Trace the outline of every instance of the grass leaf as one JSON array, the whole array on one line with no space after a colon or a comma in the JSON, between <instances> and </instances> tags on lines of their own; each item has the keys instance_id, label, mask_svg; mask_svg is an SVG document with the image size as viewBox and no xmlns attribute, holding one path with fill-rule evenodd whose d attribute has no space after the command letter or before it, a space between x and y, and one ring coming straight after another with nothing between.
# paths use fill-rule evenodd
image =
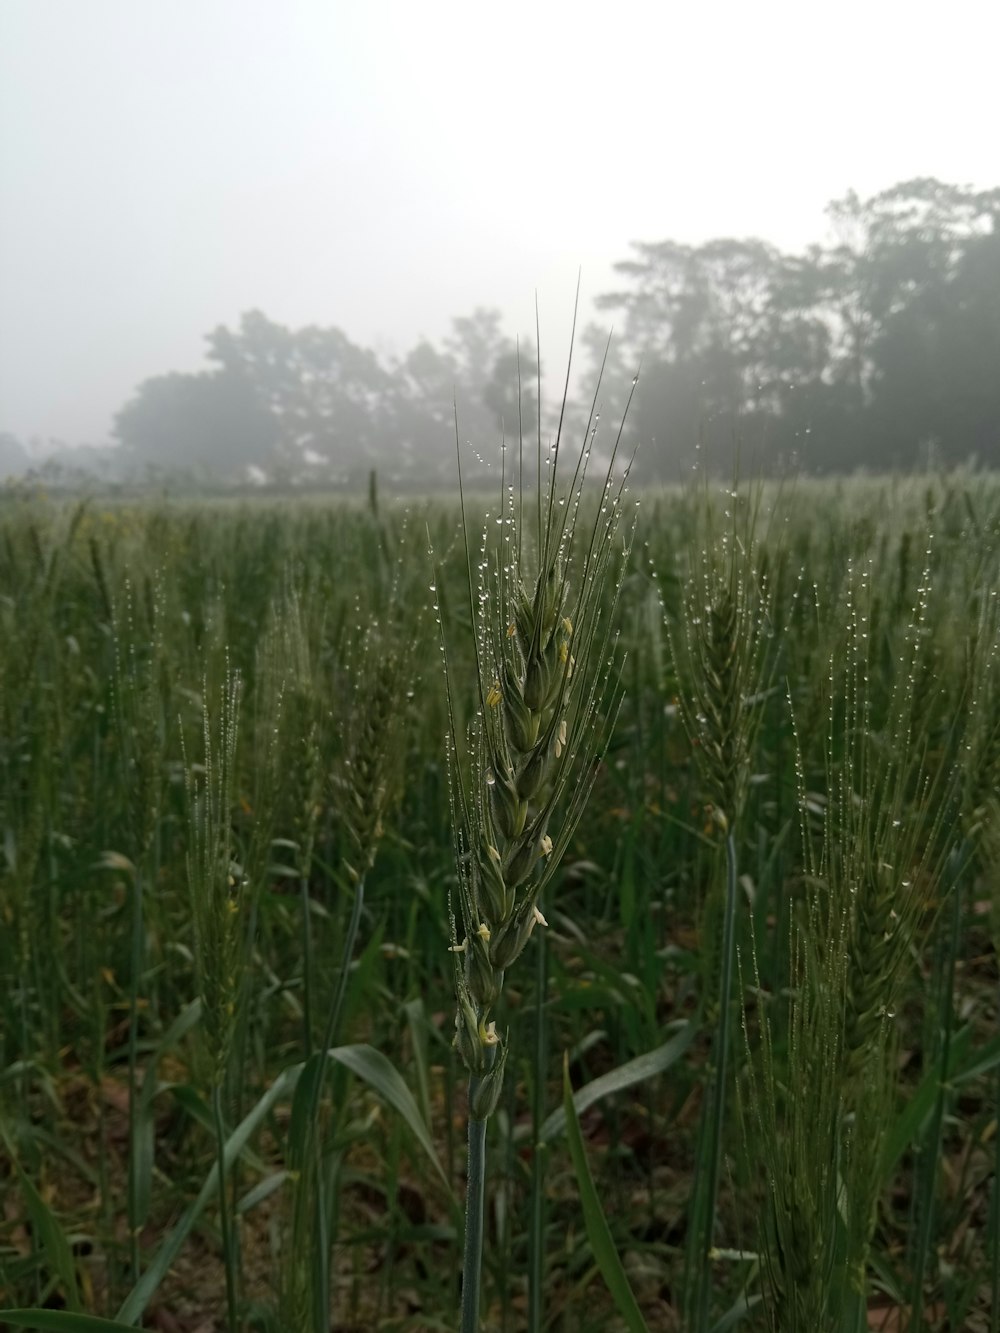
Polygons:
<instances>
[{"instance_id":1,"label":"grass leaf","mask_svg":"<svg viewBox=\"0 0 1000 1333\"><path fill-rule=\"evenodd\" d=\"M124 1301L118 1312L118 1318L128 1323L138 1319L174 1262L184 1243L207 1204L216 1197L218 1190L218 1167L214 1164L206 1177L197 1197L185 1211L154 1257L153 1261ZM232 1133L226 1143L223 1155L227 1172L243 1151L251 1136L279 1100L293 1089L302 1069L301 1064L285 1069Z\"/></svg>"},{"instance_id":2,"label":"grass leaf","mask_svg":"<svg viewBox=\"0 0 1000 1333\"><path fill-rule=\"evenodd\" d=\"M127 1330L134 1332L134 1325L75 1312L40 1309L10 1309L0 1311L0 1321L7 1325L57 1333L123 1333Z\"/></svg>"},{"instance_id":3,"label":"grass leaf","mask_svg":"<svg viewBox=\"0 0 1000 1333\"><path fill-rule=\"evenodd\" d=\"M331 1048L329 1056L366 1082L388 1102L401 1116L428 1157L442 1182L451 1189L427 1126L412 1094L394 1065L380 1052L365 1044Z\"/></svg>"},{"instance_id":4,"label":"grass leaf","mask_svg":"<svg viewBox=\"0 0 1000 1333\"><path fill-rule=\"evenodd\" d=\"M593 1080L577 1091L572 1098L576 1116L581 1114L606 1096L622 1091L666 1071L686 1052L697 1034L697 1026L689 1020L665 1043L651 1051L636 1057L615 1069ZM554 1139L565 1131L567 1124L565 1108L559 1108L548 1117L541 1128L540 1141L546 1142Z\"/></svg>"},{"instance_id":5,"label":"grass leaf","mask_svg":"<svg viewBox=\"0 0 1000 1333\"><path fill-rule=\"evenodd\" d=\"M16 1170L33 1228L44 1249L51 1267L61 1283L67 1302L73 1311L80 1309L80 1302L74 1260L65 1232L56 1217L19 1164L15 1161Z\"/></svg>"},{"instance_id":6,"label":"grass leaf","mask_svg":"<svg viewBox=\"0 0 1000 1333\"><path fill-rule=\"evenodd\" d=\"M633 1294L601 1206L600 1200L591 1175L575 1106L566 1055L564 1059L564 1093L563 1102L567 1136L576 1174L587 1233L595 1259L618 1309L631 1333L650 1333Z\"/></svg>"}]
</instances>

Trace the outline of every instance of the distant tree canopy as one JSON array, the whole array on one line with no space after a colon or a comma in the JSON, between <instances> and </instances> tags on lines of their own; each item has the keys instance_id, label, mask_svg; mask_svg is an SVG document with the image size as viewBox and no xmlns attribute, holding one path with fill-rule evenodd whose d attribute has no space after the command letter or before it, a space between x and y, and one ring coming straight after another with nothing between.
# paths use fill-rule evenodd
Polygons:
<instances>
[{"instance_id":1,"label":"distant tree canopy","mask_svg":"<svg viewBox=\"0 0 1000 1333\"><path fill-rule=\"evenodd\" d=\"M26 470L29 465L29 458L20 441L13 435L8 432L0 431L0 480L8 476L18 474Z\"/></svg>"},{"instance_id":2,"label":"distant tree canopy","mask_svg":"<svg viewBox=\"0 0 1000 1333\"><path fill-rule=\"evenodd\" d=\"M115 430L120 441L142 461L163 470L208 466L226 472L253 464L262 465L271 459L277 439L277 425L252 384L238 374L226 370L194 374L173 373L144 380L133 399L116 416Z\"/></svg>"},{"instance_id":3,"label":"distant tree canopy","mask_svg":"<svg viewBox=\"0 0 1000 1333\"><path fill-rule=\"evenodd\" d=\"M796 462L811 472L977 459L1000 467L1000 189L981 192L919 178L863 200L852 193L828 206L834 241L791 256L760 240L717 239L695 247L670 240L633 243L631 257L616 264L622 286L598 298L598 307L616 313L619 331L606 362L604 399L621 404L636 366L643 366L628 433L642 447L644 476L674 478L697 444L707 465L727 466L738 442L747 465L764 470ZM255 464L273 476L355 483L375 466L394 482L427 486L452 479L456 401L461 435L478 444L531 431L537 414L535 348L505 336L497 310L479 309L455 321L439 347L423 339L404 356L387 361L335 328L286 329L256 311L244 314L236 331L220 326L207 337L212 370L147 379L117 417L116 433L137 460L165 467L201 464L231 474ZM592 327L583 342L595 367L605 358L605 335Z\"/></svg>"},{"instance_id":4,"label":"distant tree canopy","mask_svg":"<svg viewBox=\"0 0 1000 1333\"><path fill-rule=\"evenodd\" d=\"M598 299L599 307L624 313L618 366L642 358L642 379L630 428L646 450L646 464L667 473L699 443L707 460L731 458L735 440L764 468L796 457L809 471L908 466L932 456L942 461L978 460L995 467L1000 461L1000 190L975 192L926 178L901 184L864 201L853 193L829 206L835 244L791 257L758 240L717 240L693 247L670 241L633 244L633 257L616 265L624 287Z\"/></svg>"},{"instance_id":5,"label":"distant tree canopy","mask_svg":"<svg viewBox=\"0 0 1000 1333\"><path fill-rule=\"evenodd\" d=\"M373 351L354 344L340 329L315 327L291 330L255 311L244 314L236 331L220 326L208 335L209 359L217 368L200 374L173 374L146 380L116 419L116 434L138 460L159 467L205 466L227 474L255 465L267 472L293 480L316 478L350 484L376 466L394 481L424 484L451 474L454 458L456 401L463 436L480 440L496 438L502 418L517 420L517 345L502 333L500 312L478 308L472 315L454 320L452 332L440 349L422 340L403 358L385 365ZM536 353L529 344L522 354L533 377ZM525 411L534 411L534 387L524 392Z\"/></svg>"}]
</instances>

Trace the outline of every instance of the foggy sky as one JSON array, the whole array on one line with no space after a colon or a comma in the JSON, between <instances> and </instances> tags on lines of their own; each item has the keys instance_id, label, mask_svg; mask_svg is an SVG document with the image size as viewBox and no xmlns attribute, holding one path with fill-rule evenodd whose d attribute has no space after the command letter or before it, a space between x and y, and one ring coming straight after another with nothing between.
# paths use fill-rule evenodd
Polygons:
<instances>
[{"instance_id":1,"label":"foggy sky","mask_svg":"<svg viewBox=\"0 0 1000 1333\"><path fill-rule=\"evenodd\" d=\"M824 204L853 187L864 195L917 175L983 187L1000 184L994 71L1000 9L984 0L959 0L948 5L892 2L669 4L624 0L602 7L532 0L483 5L457 0L6 0L0 13L0 430L78 442L108 440L113 414L148 375L203 368L204 333L254 307L280 323L333 325L379 351L404 353L422 334L438 340L453 317L485 304L504 308L510 334L533 330L535 290L541 307L543 352L551 368L564 357L578 266L587 297L613 286L612 261L626 257L629 241L758 235L791 250L825 238Z\"/></svg>"}]
</instances>

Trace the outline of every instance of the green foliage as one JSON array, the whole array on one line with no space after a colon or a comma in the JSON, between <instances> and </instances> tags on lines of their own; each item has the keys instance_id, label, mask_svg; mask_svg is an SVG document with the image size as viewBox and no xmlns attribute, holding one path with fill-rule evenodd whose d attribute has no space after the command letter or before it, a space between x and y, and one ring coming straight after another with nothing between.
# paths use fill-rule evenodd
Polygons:
<instances>
[{"instance_id":1,"label":"green foliage","mask_svg":"<svg viewBox=\"0 0 1000 1333\"><path fill-rule=\"evenodd\" d=\"M617 1307L631 1333L648 1333L648 1327L637 1304L618 1254L588 1166L584 1144L576 1111L567 1060L564 1064L564 1091L563 1104L567 1135L581 1197L581 1205L592 1250Z\"/></svg>"},{"instance_id":2,"label":"green foliage","mask_svg":"<svg viewBox=\"0 0 1000 1333\"><path fill-rule=\"evenodd\" d=\"M115 422L116 437L137 462L162 473L207 465L224 472L269 462L277 440L276 422L261 402L254 386L245 379L231 373L215 371L193 374L171 373L147 379L138 388L133 398L118 412Z\"/></svg>"},{"instance_id":3,"label":"green foliage","mask_svg":"<svg viewBox=\"0 0 1000 1333\"><path fill-rule=\"evenodd\" d=\"M994 467L999 460L995 425L1000 405L993 371L1000 343L998 236L1000 190L977 191L926 178L902 182L863 201L853 192L829 205L835 240L799 255L786 255L760 240L715 239L696 246L669 240L635 242L630 258L615 264L624 286L599 298L598 306L623 316L624 364L643 354L643 387L631 422L638 438L658 441L646 468L667 479L698 442L701 462L724 472L736 437L757 468L782 469L793 458L815 472L953 463L976 457Z\"/></svg>"},{"instance_id":4,"label":"green foliage","mask_svg":"<svg viewBox=\"0 0 1000 1333\"><path fill-rule=\"evenodd\" d=\"M277 1328L300 1255L311 1310L325 1294L335 1322L369 1328L452 1326L460 1273L466 1073L454 1049L451 896L459 901L445 740L450 721L432 608L447 615L452 711L462 738L515 647L523 705L533 638L495 637L471 605L458 506L428 504L406 515L382 493L377 503L62 505L7 501L0 511L0 1166L0 1303L48 1328L104 1316L129 1324L187 1303L221 1326L225 1299L220 1233L229 1230L236 1325ZM595 1265L567 1139L561 1054L568 1051L580 1136L608 1230L648 1327L676 1324L696 1207L691 1193L700 1118L715 1076L710 1027L725 947L706 957L706 933L720 927L721 807L737 854L732 1020L743 1010L746 1040L730 1042L708 1296L709 1324L817 1328L921 1309L927 1327L988 1325L1000 1236L989 1202L994 1167L996 935L1000 489L990 475L962 472L887 481L817 482L761 491L756 541L742 546L744 589L768 589L767 614L709 640L726 671L686 649L685 620L700 604L705 494L647 493L617 603L611 577L593 587L597 676L619 632L624 699L611 698L597 762L579 771L591 796L545 889L545 966L510 966L493 1010L510 1054L490 1122L483 1232L482 1323L517 1330L527 1322L527 1272L541 1276L539 1323L578 1331L610 1326L616 1312ZM471 745L470 767L509 761L519 802L531 750L511 747L516 716ZM298 1232L316 1242L294 1254L296 1169L316 1171ZM239 879L239 929L231 939L207 914L230 903ZM724 763L703 762L699 717L712 718ZM582 626L572 593L536 656L559 647L561 615ZM754 714L731 708L724 681L735 671ZM540 856L514 891L529 900L549 861ZM472 486L465 493L469 531L484 529ZM710 708L685 712L707 683L718 691ZM731 496L709 497L720 535ZM215 1108L222 1114L222 1173L215 1164ZM238 729L226 669L241 682ZM217 1049L230 1052L216 1103ZM576 535L595 531L584 500ZM737 749L724 731L750 721ZM559 726L542 690L543 727Z\"/></svg>"},{"instance_id":5,"label":"green foliage","mask_svg":"<svg viewBox=\"0 0 1000 1333\"><path fill-rule=\"evenodd\" d=\"M538 904L571 842L594 785L594 763L613 723L617 705L609 610L617 602L633 531L621 533L622 557L617 556L629 468L615 477L618 439L614 444L592 516L582 502L597 427L595 407L577 450L562 467L564 399L558 432L547 450L543 475L540 424L533 500L524 498L525 446L522 432L517 453L517 497L503 447L497 515L486 514L481 541L472 542L460 469L460 492L478 709L462 735L451 680L448 676L452 805L462 942L451 907L457 1005L455 1046L469 1073L469 1152L461 1326L463 1333L478 1333L486 1171L486 1124L499 1105L509 1050L493 1019L507 976L537 926L548 926ZM473 576L473 554L478 546L478 579ZM540 1286L535 1255L534 1291Z\"/></svg>"},{"instance_id":6,"label":"green foliage","mask_svg":"<svg viewBox=\"0 0 1000 1333\"><path fill-rule=\"evenodd\" d=\"M510 437L518 428L521 414L534 421L538 397L527 391L522 402L518 390L518 366L536 364L531 344L518 345L503 333L499 311L478 308L469 316L456 318L441 348L422 341L399 361L388 361L354 342L341 329L312 326L291 330L258 311L245 312L235 330L220 326L207 336L211 372L164 374L145 380L116 416L115 431L129 461L146 473L163 476L191 472L203 481L212 476L245 484L250 466L279 485L332 484L356 488L379 467L394 487L451 486L449 431L454 401L460 397L475 439L496 438L504 428Z\"/></svg>"}]
</instances>

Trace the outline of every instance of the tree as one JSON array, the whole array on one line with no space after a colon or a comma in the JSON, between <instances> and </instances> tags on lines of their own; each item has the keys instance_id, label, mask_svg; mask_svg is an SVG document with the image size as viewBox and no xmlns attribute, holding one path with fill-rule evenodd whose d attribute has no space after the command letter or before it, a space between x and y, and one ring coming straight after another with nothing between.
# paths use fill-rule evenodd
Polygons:
<instances>
[{"instance_id":1,"label":"tree","mask_svg":"<svg viewBox=\"0 0 1000 1333\"><path fill-rule=\"evenodd\" d=\"M117 418L116 433L142 460L169 467L208 462L218 469L256 463L292 482L358 484L375 468L398 485L433 486L453 477L455 408L457 403L463 436L486 445L498 438L502 422L508 438L516 434L520 409L530 430L536 414L536 353L529 342L519 356L516 344L501 332L499 312L482 309L456 321L442 348L422 339L405 357L388 365L335 327L286 328L258 311L245 312L235 330L220 325L207 338L213 371L199 375L166 375L146 381ZM522 368L521 395L518 399L518 361Z\"/></svg>"},{"instance_id":2,"label":"tree","mask_svg":"<svg viewBox=\"0 0 1000 1333\"><path fill-rule=\"evenodd\" d=\"M202 467L221 473L244 472L251 464L264 465L270 461L278 437L273 418L243 376L224 371L194 374L173 373L151 378L141 383L134 397L115 417L114 434L138 461L163 469Z\"/></svg>"},{"instance_id":3,"label":"tree","mask_svg":"<svg viewBox=\"0 0 1000 1333\"><path fill-rule=\"evenodd\" d=\"M0 482L8 477L22 474L28 469L30 461L28 454L17 437L7 431L0 431Z\"/></svg>"},{"instance_id":4,"label":"tree","mask_svg":"<svg viewBox=\"0 0 1000 1333\"><path fill-rule=\"evenodd\" d=\"M671 242L634 244L636 257L615 266L634 288L599 297L599 306L624 310L624 342L643 367L634 423L644 441L654 441L652 471L669 474L671 462L700 444L705 460L730 455L734 436L740 435L755 449L771 456L790 446L801 424L800 418L827 396L822 373L829 331L812 308L812 280L808 260L792 260L762 241L722 239L696 247ZM784 414L786 431L775 429Z\"/></svg>"},{"instance_id":5,"label":"tree","mask_svg":"<svg viewBox=\"0 0 1000 1333\"><path fill-rule=\"evenodd\" d=\"M644 363L634 422L643 441L656 440L654 472L701 441L703 459L730 457L736 439L765 461L798 452L808 467L914 464L930 440L943 457L1000 460L997 352L1000 345L1000 191L978 192L926 178L902 183L864 201L852 192L829 206L836 244L791 257L760 241L717 240L698 247L668 241L635 243L632 257L616 265L627 286L600 298L599 305L624 311L625 348Z\"/></svg>"},{"instance_id":6,"label":"tree","mask_svg":"<svg viewBox=\"0 0 1000 1333\"><path fill-rule=\"evenodd\" d=\"M372 351L355 345L340 329L313 326L291 331L255 310L243 315L237 333L220 326L208 337L210 358L220 364L225 372L247 386L266 407L276 423L280 448L286 461L328 463L343 471L382 462L392 444L392 377Z\"/></svg>"},{"instance_id":7,"label":"tree","mask_svg":"<svg viewBox=\"0 0 1000 1333\"><path fill-rule=\"evenodd\" d=\"M508 440L516 440L520 422L528 439L534 434L537 411L537 351L530 339L519 344L503 333L501 311L479 306L470 315L454 318L450 334L444 339L444 355L453 367L455 392L458 400L460 420L464 417L479 437L496 438L502 430Z\"/></svg>"},{"instance_id":8,"label":"tree","mask_svg":"<svg viewBox=\"0 0 1000 1333\"><path fill-rule=\"evenodd\" d=\"M449 357L422 338L394 368L394 428L404 455L419 467L424 476L445 479L454 467L454 449L456 377L455 366Z\"/></svg>"},{"instance_id":9,"label":"tree","mask_svg":"<svg viewBox=\"0 0 1000 1333\"><path fill-rule=\"evenodd\" d=\"M1000 334L999 190L979 192L925 178L904 182L863 202L852 194L830 206L842 241L833 258L840 267L846 343L855 378L867 407L864 432L869 452L876 447L888 460L915 462L930 448L941 458L957 461L976 453L985 461L1000 462L1000 402L995 371Z\"/></svg>"}]
</instances>

